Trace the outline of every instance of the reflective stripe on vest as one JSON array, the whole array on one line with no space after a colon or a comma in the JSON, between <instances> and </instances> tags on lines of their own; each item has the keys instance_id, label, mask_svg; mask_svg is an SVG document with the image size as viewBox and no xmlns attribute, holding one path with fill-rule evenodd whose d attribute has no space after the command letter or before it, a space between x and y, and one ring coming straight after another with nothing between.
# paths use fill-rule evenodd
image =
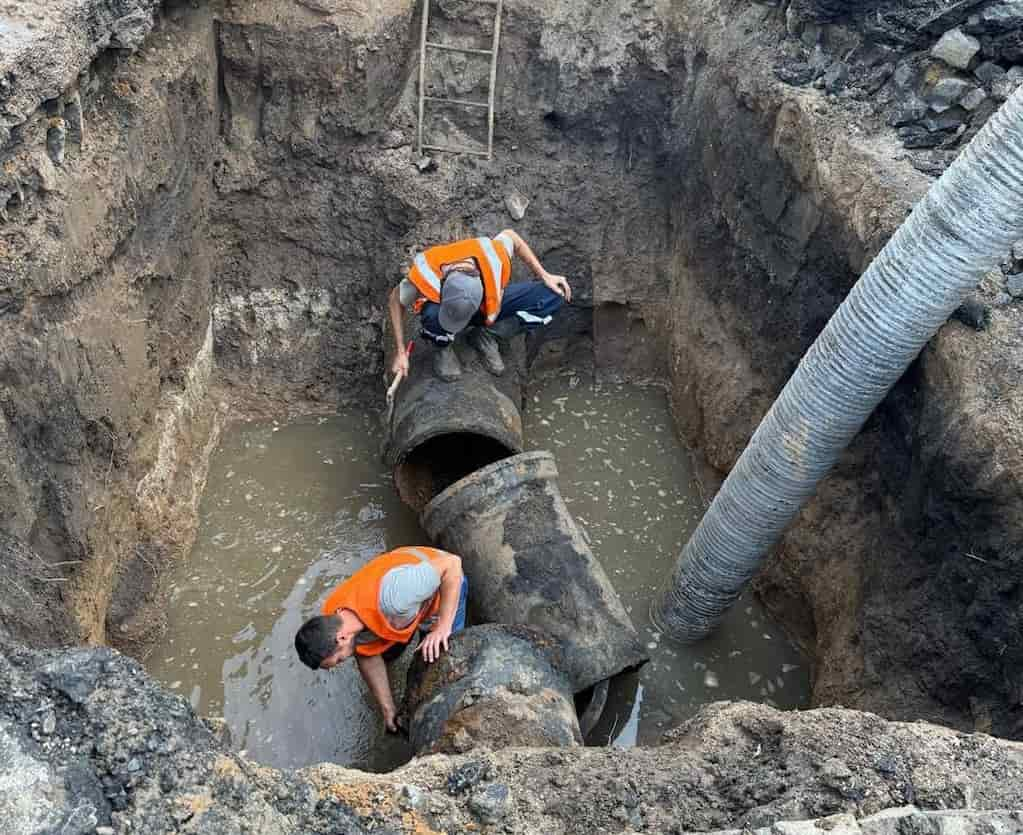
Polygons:
<instances>
[{"instance_id":1,"label":"reflective stripe on vest","mask_svg":"<svg viewBox=\"0 0 1023 835\"><path fill-rule=\"evenodd\" d=\"M488 277L484 270L484 301L483 306L487 324L493 324L500 310L503 286L508 282L500 280L505 277L502 263L494 247L492 239L482 237L477 239L482 249L490 268ZM490 285L486 284L489 279Z\"/></svg>"},{"instance_id":2,"label":"reflective stripe on vest","mask_svg":"<svg viewBox=\"0 0 1023 835\"><path fill-rule=\"evenodd\" d=\"M495 321L500 310L503 288L509 283L511 271L511 260L503 246L496 246L490 238L480 237L432 247L417 255L407 276L421 295L414 308L419 313L425 300L436 303L440 302L443 279L443 266L470 259L478 263L484 294L480 308L489 325Z\"/></svg>"},{"instance_id":3,"label":"reflective stripe on vest","mask_svg":"<svg viewBox=\"0 0 1023 835\"><path fill-rule=\"evenodd\" d=\"M401 548L379 555L357 571L332 591L323 604L321 611L323 615L333 615L340 609L347 609L355 613L366 627L380 639L355 646L357 654L365 656L379 655L397 643L408 643L421 621L437 613L440 606L440 594L436 592L428 605L423 606L410 623L399 630L388 621L379 608L380 588L386 574L394 568L424 561L429 562L446 552L431 548L416 547L412 548Z\"/></svg>"}]
</instances>

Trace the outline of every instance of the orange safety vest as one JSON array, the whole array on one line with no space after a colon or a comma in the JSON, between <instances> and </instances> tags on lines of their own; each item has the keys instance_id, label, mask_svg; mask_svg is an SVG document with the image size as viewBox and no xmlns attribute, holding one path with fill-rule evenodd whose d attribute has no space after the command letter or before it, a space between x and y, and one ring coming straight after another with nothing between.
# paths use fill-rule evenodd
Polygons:
<instances>
[{"instance_id":1,"label":"orange safety vest","mask_svg":"<svg viewBox=\"0 0 1023 835\"><path fill-rule=\"evenodd\" d=\"M440 303L443 278L442 266L471 258L479 265L484 292L481 309L488 325L495 321L500 310L503 289L509 282L511 274L511 262L505 247L500 243L486 237L480 237L432 247L417 255L408 275L410 280L424 297L417 301L415 309L418 313L425 301Z\"/></svg>"},{"instance_id":2,"label":"orange safety vest","mask_svg":"<svg viewBox=\"0 0 1023 835\"><path fill-rule=\"evenodd\" d=\"M402 565L420 563L424 557L432 561L446 552L426 547L405 547L381 554L370 561L332 591L322 606L322 615L334 615L340 609L347 609L354 612L368 629L380 638L368 643L355 645L357 654L365 656L379 655L395 644L408 642L422 620L437 613L440 606L440 594L436 592L428 605L424 606L409 625L402 629L396 629L388 621L379 608L380 589L385 575L392 569Z\"/></svg>"}]
</instances>

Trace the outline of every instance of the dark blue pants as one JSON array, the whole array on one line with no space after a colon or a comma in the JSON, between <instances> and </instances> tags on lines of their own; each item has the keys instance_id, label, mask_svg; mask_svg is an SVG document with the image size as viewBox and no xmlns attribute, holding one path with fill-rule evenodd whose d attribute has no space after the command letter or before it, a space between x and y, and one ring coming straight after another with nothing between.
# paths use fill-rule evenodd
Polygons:
<instances>
[{"instance_id":1,"label":"dark blue pants","mask_svg":"<svg viewBox=\"0 0 1023 835\"><path fill-rule=\"evenodd\" d=\"M531 330L548 324L553 316L563 303L563 298L540 281L529 281L510 284L504 290L501 307L496 321L517 317L524 330ZM443 329L438 321L440 307L438 303L427 302L422 308L420 314L421 334L425 339L438 344L446 344L452 342L455 337ZM477 312L469 324L481 327L485 321L482 312Z\"/></svg>"}]
</instances>

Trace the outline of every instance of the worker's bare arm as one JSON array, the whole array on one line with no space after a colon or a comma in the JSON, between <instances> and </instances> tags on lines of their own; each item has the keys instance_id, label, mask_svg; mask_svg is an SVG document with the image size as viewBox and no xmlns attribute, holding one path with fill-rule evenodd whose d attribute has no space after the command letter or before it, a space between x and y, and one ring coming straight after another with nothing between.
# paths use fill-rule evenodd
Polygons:
<instances>
[{"instance_id":1,"label":"worker's bare arm","mask_svg":"<svg viewBox=\"0 0 1023 835\"><path fill-rule=\"evenodd\" d=\"M553 291L564 297L566 301L571 301L571 288L565 276L549 273L543 266L535 254L523 238L514 229L506 229L499 234L506 236L513 242L514 254L521 258L537 278L544 282Z\"/></svg>"},{"instance_id":2,"label":"worker's bare arm","mask_svg":"<svg viewBox=\"0 0 1023 835\"><path fill-rule=\"evenodd\" d=\"M400 286L395 286L390 293L388 301L388 310L395 341L395 355L392 365L392 373L403 377L407 375L409 370L409 362L407 354L404 348L403 319L403 308L400 298Z\"/></svg>"},{"instance_id":3,"label":"worker's bare arm","mask_svg":"<svg viewBox=\"0 0 1023 835\"><path fill-rule=\"evenodd\" d=\"M366 656L356 655L357 665L373 696L380 707L387 731L397 732L396 718L397 712L389 683L385 661L381 655Z\"/></svg>"},{"instance_id":4,"label":"worker's bare arm","mask_svg":"<svg viewBox=\"0 0 1023 835\"><path fill-rule=\"evenodd\" d=\"M460 596L463 574L461 560L458 556L445 552L431 559L431 563L440 575L440 606L436 623L419 647L426 661L433 662L448 646L448 640L451 634Z\"/></svg>"}]
</instances>

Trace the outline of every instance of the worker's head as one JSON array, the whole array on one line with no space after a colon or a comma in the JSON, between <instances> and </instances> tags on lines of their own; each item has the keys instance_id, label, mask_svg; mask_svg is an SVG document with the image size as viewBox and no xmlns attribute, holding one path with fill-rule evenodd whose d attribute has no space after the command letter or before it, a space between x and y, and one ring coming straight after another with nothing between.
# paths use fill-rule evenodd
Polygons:
<instances>
[{"instance_id":1,"label":"worker's head","mask_svg":"<svg viewBox=\"0 0 1023 835\"><path fill-rule=\"evenodd\" d=\"M344 616L347 612L343 610L338 614L325 616L321 615L309 619L295 634L295 647L301 661L311 669L330 669L353 655L355 648L355 636L362 624L349 624Z\"/></svg>"},{"instance_id":2,"label":"worker's head","mask_svg":"<svg viewBox=\"0 0 1023 835\"><path fill-rule=\"evenodd\" d=\"M474 315L479 309L483 299L483 287L479 276L459 271L451 271L446 275L441 287L441 297L439 315L439 324L449 333L457 333L465 329Z\"/></svg>"}]
</instances>

